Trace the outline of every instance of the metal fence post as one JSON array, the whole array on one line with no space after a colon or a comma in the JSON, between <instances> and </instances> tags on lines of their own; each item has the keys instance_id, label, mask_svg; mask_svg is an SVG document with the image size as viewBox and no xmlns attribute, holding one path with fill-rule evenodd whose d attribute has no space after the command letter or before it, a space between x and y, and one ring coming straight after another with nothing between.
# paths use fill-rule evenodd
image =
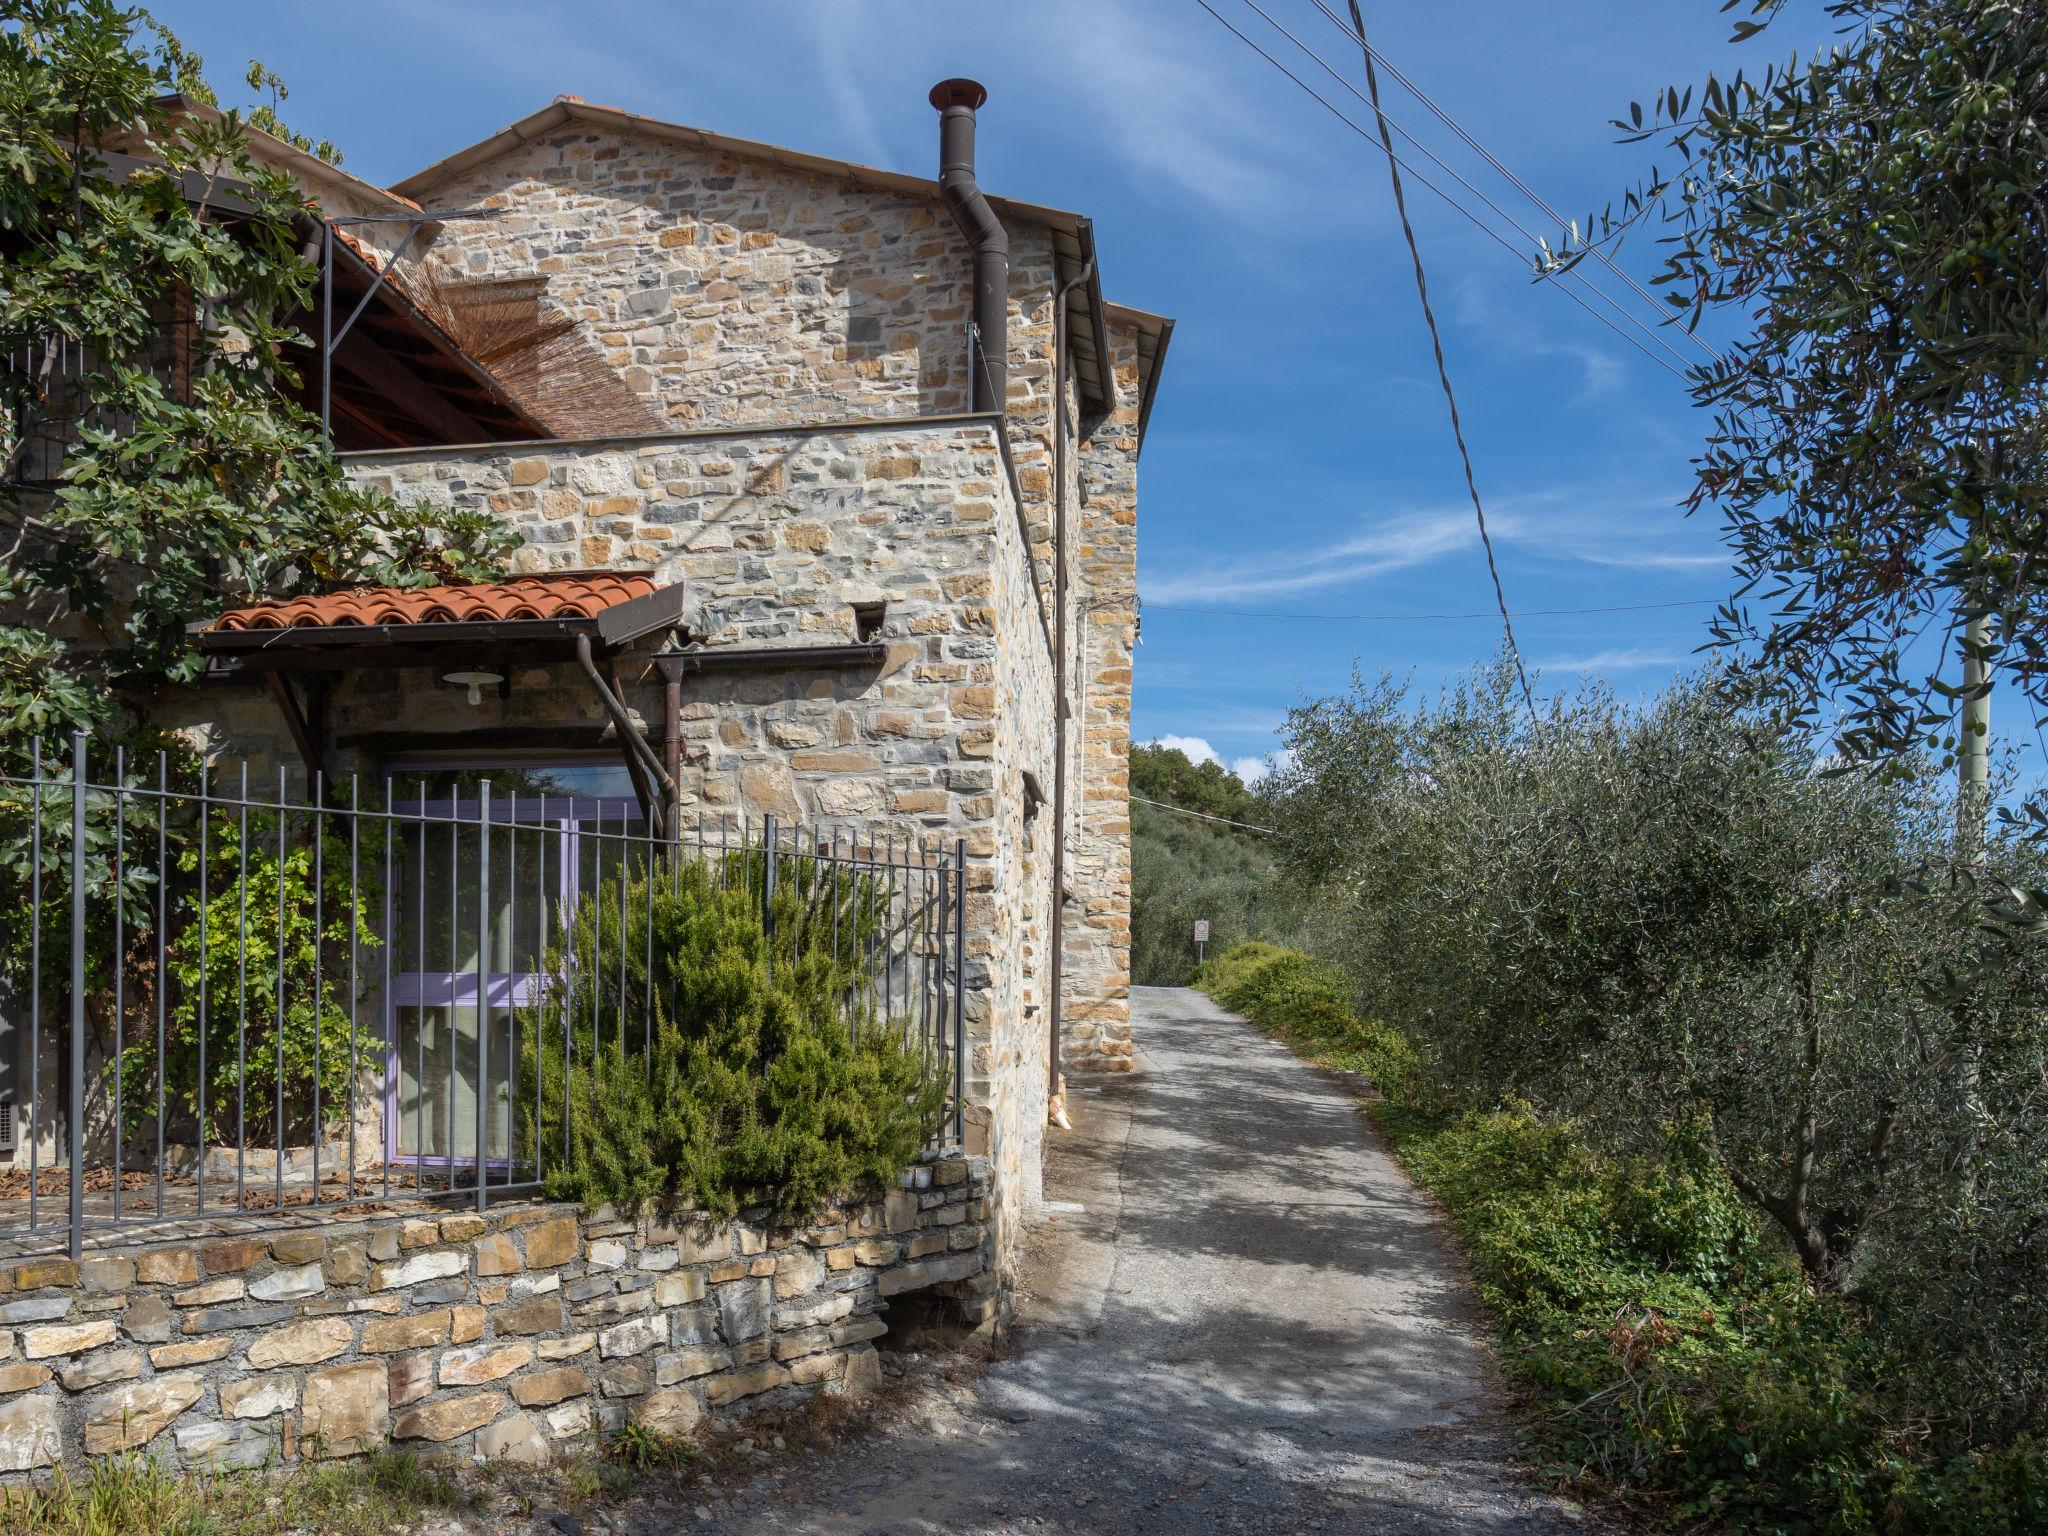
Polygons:
<instances>
[{"instance_id":1,"label":"metal fence post","mask_svg":"<svg viewBox=\"0 0 2048 1536\"><path fill-rule=\"evenodd\" d=\"M82 731L73 736L71 881L69 1095L69 1256L75 1260L81 1255L83 1212L83 1131L85 1062L86 784L88 763L87 736Z\"/></svg>"},{"instance_id":2,"label":"metal fence post","mask_svg":"<svg viewBox=\"0 0 2048 1536\"><path fill-rule=\"evenodd\" d=\"M476 973L477 1102L476 1115L476 1209L480 1213L486 1210L487 1129L489 1102L488 1049L489 1015L487 990L490 971L490 833L491 785L486 778L478 785L479 829L479 849L477 866L478 922Z\"/></svg>"},{"instance_id":3,"label":"metal fence post","mask_svg":"<svg viewBox=\"0 0 2048 1536\"><path fill-rule=\"evenodd\" d=\"M954 1075L953 1108L954 1136L956 1145L964 1148L965 1033L964 1016L965 973L964 964L965 892L966 855L964 839L957 839L955 847L954 870L954 974L953 1029Z\"/></svg>"},{"instance_id":4,"label":"metal fence post","mask_svg":"<svg viewBox=\"0 0 2048 1536\"><path fill-rule=\"evenodd\" d=\"M763 817L764 880L762 902L762 918L765 935L772 941L775 929L773 906L777 880L777 825L775 815L769 814Z\"/></svg>"}]
</instances>

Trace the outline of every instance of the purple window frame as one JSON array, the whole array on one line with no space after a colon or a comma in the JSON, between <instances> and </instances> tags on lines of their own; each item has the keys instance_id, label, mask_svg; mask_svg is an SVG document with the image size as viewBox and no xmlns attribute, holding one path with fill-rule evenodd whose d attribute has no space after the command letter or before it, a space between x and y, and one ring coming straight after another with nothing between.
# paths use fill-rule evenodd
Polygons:
<instances>
[{"instance_id":1,"label":"purple window frame","mask_svg":"<svg viewBox=\"0 0 2048 1536\"><path fill-rule=\"evenodd\" d=\"M448 1152L401 1151L399 1012L405 1008L448 1007L453 1030L456 1010L469 1005L480 1030L488 1027L489 1014L500 1007L515 1008L532 1001L539 978L535 972L487 972L483 1009L476 1008L477 978L475 970L394 970L384 1006L384 1157L391 1166L471 1168L477 1159ZM642 812L633 796L568 794L521 796L515 825L533 823L552 822L558 827L556 899L559 911L567 911L580 893L578 845L586 822L602 823L618 813L623 827ZM506 757L450 756L387 763L386 778L468 772L509 766L538 770L612 767L618 760L610 757L553 757L507 761ZM404 827L408 811L435 826L466 810L473 816L480 801L474 797L415 798L394 801L394 829ZM511 1158L484 1156L486 1172L509 1169ZM504 816L510 802L493 798L493 825ZM488 1093L489 1084L478 1084L478 1093ZM566 814L555 815L557 805L566 806Z\"/></svg>"}]
</instances>

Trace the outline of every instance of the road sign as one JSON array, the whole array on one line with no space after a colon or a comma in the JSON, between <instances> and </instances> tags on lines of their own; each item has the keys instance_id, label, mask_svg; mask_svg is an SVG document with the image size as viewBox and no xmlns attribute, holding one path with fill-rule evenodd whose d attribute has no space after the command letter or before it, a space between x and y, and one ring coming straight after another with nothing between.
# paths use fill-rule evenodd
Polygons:
<instances>
[{"instance_id":1,"label":"road sign","mask_svg":"<svg viewBox=\"0 0 2048 1536\"><path fill-rule=\"evenodd\" d=\"M1206 919L1197 919L1194 924L1194 939L1198 944L1207 942L1210 936L1210 921Z\"/></svg>"}]
</instances>

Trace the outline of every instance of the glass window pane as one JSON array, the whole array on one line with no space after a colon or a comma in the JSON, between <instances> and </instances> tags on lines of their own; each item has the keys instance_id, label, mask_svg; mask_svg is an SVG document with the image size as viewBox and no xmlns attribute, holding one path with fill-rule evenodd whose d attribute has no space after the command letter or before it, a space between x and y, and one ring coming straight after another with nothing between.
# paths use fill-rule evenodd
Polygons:
<instances>
[{"instance_id":1,"label":"glass window pane","mask_svg":"<svg viewBox=\"0 0 2048 1536\"><path fill-rule=\"evenodd\" d=\"M476 1152L478 1086L475 1007L464 1004L401 1007L397 1012L395 1122L396 1149L399 1156L474 1162ZM484 1154L490 1159L505 1159L511 1151L512 1014L509 1008L491 1008Z\"/></svg>"}]
</instances>

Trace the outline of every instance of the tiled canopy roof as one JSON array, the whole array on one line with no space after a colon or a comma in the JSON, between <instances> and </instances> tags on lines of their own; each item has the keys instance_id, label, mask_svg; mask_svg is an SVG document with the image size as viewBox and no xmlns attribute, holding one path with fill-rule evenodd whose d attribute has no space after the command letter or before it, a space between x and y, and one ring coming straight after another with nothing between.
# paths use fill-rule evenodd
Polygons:
<instances>
[{"instance_id":1,"label":"tiled canopy roof","mask_svg":"<svg viewBox=\"0 0 2048 1536\"><path fill-rule=\"evenodd\" d=\"M324 595L270 601L224 613L208 627L214 632L380 625L421 625L470 622L591 618L619 604L655 591L655 583L648 575L598 572L509 578L501 581L444 585L421 588L365 587Z\"/></svg>"}]
</instances>

